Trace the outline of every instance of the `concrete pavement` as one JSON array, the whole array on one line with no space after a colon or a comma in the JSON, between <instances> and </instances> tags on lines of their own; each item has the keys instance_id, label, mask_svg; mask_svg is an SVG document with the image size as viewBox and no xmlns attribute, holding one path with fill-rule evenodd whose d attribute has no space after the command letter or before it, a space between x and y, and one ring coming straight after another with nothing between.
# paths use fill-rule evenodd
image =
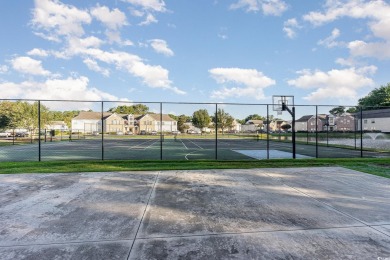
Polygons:
<instances>
[{"instance_id":1,"label":"concrete pavement","mask_svg":"<svg viewBox=\"0 0 390 260\"><path fill-rule=\"evenodd\" d=\"M150 172L127 172L0 175L0 259L309 259L390 259L390 180L338 167L316 168L180 171Z\"/></svg>"}]
</instances>

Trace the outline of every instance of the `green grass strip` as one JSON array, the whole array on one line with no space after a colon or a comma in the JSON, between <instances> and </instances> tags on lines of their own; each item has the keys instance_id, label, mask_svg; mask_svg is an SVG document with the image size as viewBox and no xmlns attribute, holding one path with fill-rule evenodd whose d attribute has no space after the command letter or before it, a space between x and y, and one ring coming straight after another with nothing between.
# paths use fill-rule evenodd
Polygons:
<instances>
[{"instance_id":1,"label":"green grass strip","mask_svg":"<svg viewBox=\"0 0 390 260\"><path fill-rule=\"evenodd\" d=\"M289 159L281 159L250 161L214 161L210 160L184 161L138 161L121 160L97 161L62 161L28 162L0 162L0 174L31 173L50 173L73 172L95 172L118 171L146 171L169 170L188 170L211 169L238 169L261 168L281 168L304 167L317 167L336 166L343 167L387 178L390 178L390 158L357 158L349 159L299 159L295 160Z\"/></svg>"}]
</instances>

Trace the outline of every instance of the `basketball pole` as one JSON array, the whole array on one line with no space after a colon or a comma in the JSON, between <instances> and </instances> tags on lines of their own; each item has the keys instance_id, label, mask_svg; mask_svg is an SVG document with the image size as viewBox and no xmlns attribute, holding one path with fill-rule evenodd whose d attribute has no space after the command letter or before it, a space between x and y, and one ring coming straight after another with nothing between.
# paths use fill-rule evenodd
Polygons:
<instances>
[{"instance_id":1,"label":"basketball pole","mask_svg":"<svg viewBox=\"0 0 390 260\"><path fill-rule=\"evenodd\" d=\"M295 106L292 107L292 110L290 110L286 104L287 103L282 102L282 110L287 110L290 114L292 117L292 137L293 155L293 159L296 159L296 143L295 126Z\"/></svg>"}]
</instances>

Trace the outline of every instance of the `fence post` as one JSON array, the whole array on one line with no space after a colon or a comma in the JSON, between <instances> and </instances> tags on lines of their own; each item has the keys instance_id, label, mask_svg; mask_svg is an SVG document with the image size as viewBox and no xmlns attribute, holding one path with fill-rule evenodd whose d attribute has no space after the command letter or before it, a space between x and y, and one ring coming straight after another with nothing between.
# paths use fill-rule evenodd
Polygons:
<instances>
[{"instance_id":1,"label":"fence post","mask_svg":"<svg viewBox=\"0 0 390 260\"><path fill-rule=\"evenodd\" d=\"M316 158L320 157L318 155L318 107L316 104L316 124L315 122L316 130Z\"/></svg>"},{"instance_id":2,"label":"fence post","mask_svg":"<svg viewBox=\"0 0 390 260\"><path fill-rule=\"evenodd\" d=\"M160 160L163 160L163 146L162 148L163 142L163 138L162 129L163 131L162 124L162 102L160 102Z\"/></svg>"},{"instance_id":3,"label":"fence post","mask_svg":"<svg viewBox=\"0 0 390 260\"><path fill-rule=\"evenodd\" d=\"M104 160L104 124L103 126L104 122L104 101L102 101L101 104L101 138L102 148L101 146L102 150L101 159Z\"/></svg>"},{"instance_id":4,"label":"fence post","mask_svg":"<svg viewBox=\"0 0 390 260\"><path fill-rule=\"evenodd\" d=\"M40 108L41 110L40 104L40 100L38 100L38 156L39 158L38 159L40 163L41 159L41 137L40 139L41 133L41 113Z\"/></svg>"},{"instance_id":5,"label":"fence post","mask_svg":"<svg viewBox=\"0 0 390 260\"><path fill-rule=\"evenodd\" d=\"M363 157L363 107L360 107L360 157Z\"/></svg>"},{"instance_id":6,"label":"fence post","mask_svg":"<svg viewBox=\"0 0 390 260\"><path fill-rule=\"evenodd\" d=\"M216 103L215 109L216 107L215 114L215 160L218 160L218 122L217 124L218 120L218 114L217 116L218 110L218 104Z\"/></svg>"},{"instance_id":7,"label":"fence post","mask_svg":"<svg viewBox=\"0 0 390 260\"><path fill-rule=\"evenodd\" d=\"M267 103L267 127L266 131L267 135L267 159L270 159L269 140L269 123L270 125L269 118L269 106Z\"/></svg>"}]
</instances>

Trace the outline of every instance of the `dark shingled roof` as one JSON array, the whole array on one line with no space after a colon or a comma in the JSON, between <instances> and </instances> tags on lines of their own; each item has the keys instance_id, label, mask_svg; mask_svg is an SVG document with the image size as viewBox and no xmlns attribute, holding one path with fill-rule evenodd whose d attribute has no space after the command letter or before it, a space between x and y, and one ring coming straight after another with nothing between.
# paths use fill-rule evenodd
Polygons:
<instances>
[{"instance_id":1,"label":"dark shingled roof","mask_svg":"<svg viewBox=\"0 0 390 260\"><path fill-rule=\"evenodd\" d=\"M367 110L362 112L363 116L363 119L368 118L390 118L390 109L379 109L375 110ZM360 118L360 112L359 112L355 114L357 118Z\"/></svg>"},{"instance_id":2,"label":"dark shingled roof","mask_svg":"<svg viewBox=\"0 0 390 260\"><path fill-rule=\"evenodd\" d=\"M307 122L311 117L312 119L313 115L306 115L304 116L303 116L300 118L295 121L297 122Z\"/></svg>"}]
</instances>

